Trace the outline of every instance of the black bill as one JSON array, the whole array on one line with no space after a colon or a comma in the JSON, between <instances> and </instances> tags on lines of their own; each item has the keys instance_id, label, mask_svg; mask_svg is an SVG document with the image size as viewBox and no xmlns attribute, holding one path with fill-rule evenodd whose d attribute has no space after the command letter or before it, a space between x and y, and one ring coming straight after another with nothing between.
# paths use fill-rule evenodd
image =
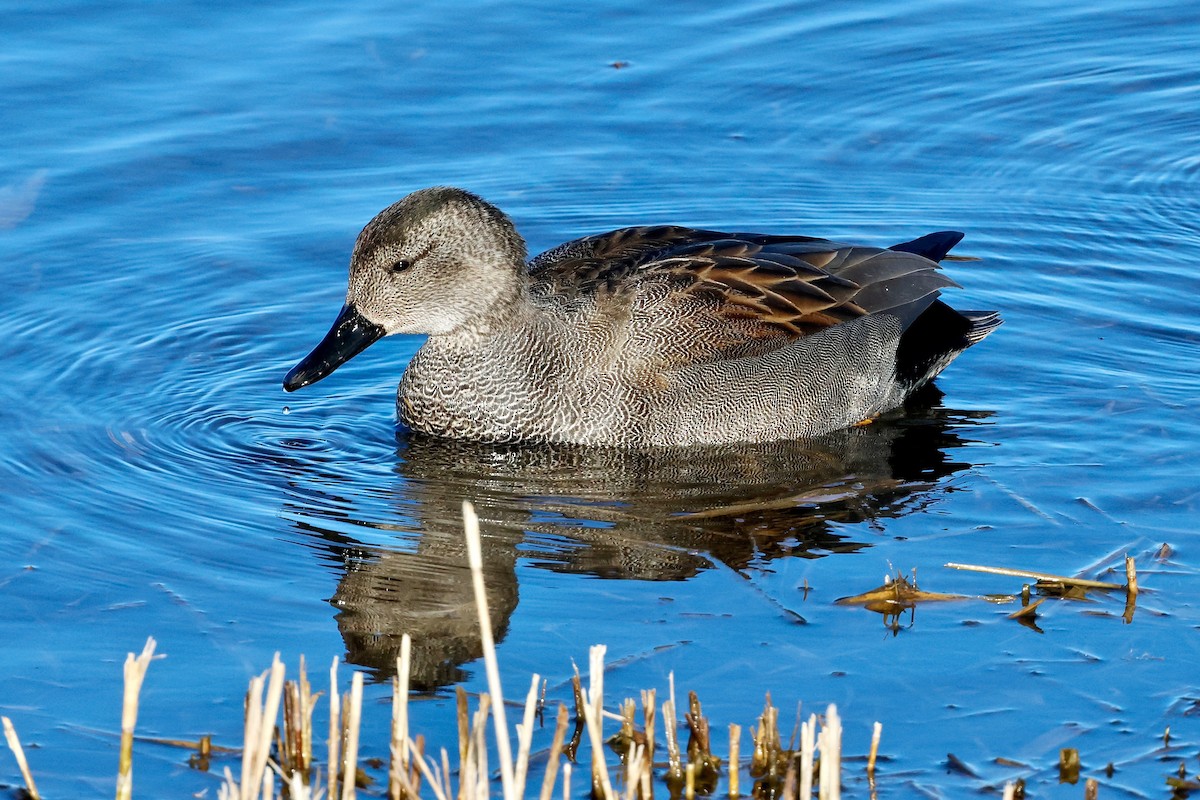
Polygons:
<instances>
[{"instance_id":1,"label":"black bill","mask_svg":"<svg viewBox=\"0 0 1200 800\"><path fill-rule=\"evenodd\" d=\"M343 307L330 330L318 345L310 353L288 372L283 381L283 388L290 392L316 382L327 376L344 363L385 335L384 328L365 319L354 306L348 303Z\"/></svg>"}]
</instances>

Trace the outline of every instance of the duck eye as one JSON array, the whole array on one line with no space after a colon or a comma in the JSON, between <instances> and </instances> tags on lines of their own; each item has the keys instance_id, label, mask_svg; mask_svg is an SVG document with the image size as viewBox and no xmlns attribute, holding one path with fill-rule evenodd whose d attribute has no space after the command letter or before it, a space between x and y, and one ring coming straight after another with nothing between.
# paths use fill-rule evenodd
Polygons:
<instances>
[{"instance_id":1,"label":"duck eye","mask_svg":"<svg viewBox=\"0 0 1200 800\"><path fill-rule=\"evenodd\" d=\"M389 268L389 272L394 273L392 274L403 272L411 267L411 262L405 259L401 259L393 263Z\"/></svg>"}]
</instances>

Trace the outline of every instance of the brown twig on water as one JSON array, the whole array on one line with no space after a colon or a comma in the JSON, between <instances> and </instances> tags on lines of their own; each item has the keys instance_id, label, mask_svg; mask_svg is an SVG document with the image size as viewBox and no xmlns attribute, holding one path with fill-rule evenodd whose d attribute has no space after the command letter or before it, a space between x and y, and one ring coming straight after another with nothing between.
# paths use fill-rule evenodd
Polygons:
<instances>
[{"instance_id":1,"label":"brown twig on water","mask_svg":"<svg viewBox=\"0 0 1200 800\"><path fill-rule=\"evenodd\" d=\"M1029 570L1001 567L965 564L951 562L944 564L947 568L1016 577L1033 578L1039 581L1056 582L1087 588L1106 590L1124 590L1125 586L1113 583L1065 576Z\"/></svg>"}]
</instances>

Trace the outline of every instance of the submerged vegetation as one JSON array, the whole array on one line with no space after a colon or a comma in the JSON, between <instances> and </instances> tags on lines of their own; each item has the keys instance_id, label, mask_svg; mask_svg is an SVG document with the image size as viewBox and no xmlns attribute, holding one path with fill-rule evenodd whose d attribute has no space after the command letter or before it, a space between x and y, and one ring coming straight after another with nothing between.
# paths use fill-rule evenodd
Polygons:
<instances>
[{"instance_id":1,"label":"submerged vegetation","mask_svg":"<svg viewBox=\"0 0 1200 800\"><path fill-rule=\"evenodd\" d=\"M457 747L436 749L410 730L408 707L412 641L405 634L394 677L389 763L360 764L359 739L362 717L363 673L354 672L348 692L342 694L336 657L330 668L324 760L315 755L322 734L314 727L314 714L322 693L313 690L302 657L296 679L287 681L278 654L269 670L251 680L246 699L240 769L225 766L218 796L223 800L255 800L280 795L297 800L351 800L359 790L394 800L488 800L498 780L504 800L571 798L586 792L599 800L648 800L664 788L671 799L724 794L756 800L837 800L843 788L842 725L835 705L820 714L797 715L794 728L785 740L770 694L744 746L741 726L731 723L726 733L713 730L695 691L679 706L673 679L661 704L653 688L606 711L604 698L605 646L592 646L586 687L577 669L573 679L574 715L561 703L553 717L550 745L534 750L534 727L545 726L546 684L534 674L522 708L513 750L484 589L478 523L470 504L463 504L468 556L483 639L488 692L479 695L473 713L466 690L457 688ZM1032 603L1028 584L1021 593L1022 609L1011 616L1031 623L1038 603L1051 596L1081 599L1086 591L1126 591L1126 621L1131 621L1138 590L1132 559L1127 559L1125 585L1010 569L953 564L949 567L1034 579L1041 599ZM133 750L140 688L155 655L156 642L149 638L141 654L127 656L116 794L118 800L133 798ZM879 588L837 602L863 605L894 620L921 601L965 600L965 596L924 592L913 577L898 574ZM854 779L857 796L877 797L876 766L883 726L876 722L865 766ZM12 721L3 717L6 740L24 780L24 796L38 800L41 796ZM190 748L192 767L208 771L212 759L237 754L238 749L215 747L207 737L197 742L155 742ZM1060 783L1077 784L1082 776L1078 751L1064 747L1057 764ZM1200 788L1183 763L1166 782L1176 798ZM1098 798L1101 784L1094 777L1085 779L1082 797ZM1006 783L1004 798L1025 797L1023 781ZM949 754L946 769L973 774L970 768ZM605 720L620 724L616 733L605 737ZM997 764L1019 768L1030 766L997 758ZM590 753L585 764L578 759L585 742ZM540 783L529 779L534 767L542 772ZM1012 602L1016 596L982 598ZM371 775L385 775L377 785Z\"/></svg>"}]
</instances>

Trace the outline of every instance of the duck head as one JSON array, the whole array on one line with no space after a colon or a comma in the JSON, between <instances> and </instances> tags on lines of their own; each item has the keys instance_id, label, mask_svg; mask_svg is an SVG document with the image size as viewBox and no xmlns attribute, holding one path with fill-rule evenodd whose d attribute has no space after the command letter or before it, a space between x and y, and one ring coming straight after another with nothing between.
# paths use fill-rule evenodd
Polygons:
<instances>
[{"instance_id":1,"label":"duck head","mask_svg":"<svg viewBox=\"0 0 1200 800\"><path fill-rule=\"evenodd\" d=\"M439 187L417 191L380 212L359 234L351 257L347 299L333 325L322 341L284 377L283 387L289 392L316 382L384 336L399 333L440 335L476 326L504 300L520 289L526 255L525 244L506 215L480 198L461 189Z\"/></svg>"}]
</instances>

